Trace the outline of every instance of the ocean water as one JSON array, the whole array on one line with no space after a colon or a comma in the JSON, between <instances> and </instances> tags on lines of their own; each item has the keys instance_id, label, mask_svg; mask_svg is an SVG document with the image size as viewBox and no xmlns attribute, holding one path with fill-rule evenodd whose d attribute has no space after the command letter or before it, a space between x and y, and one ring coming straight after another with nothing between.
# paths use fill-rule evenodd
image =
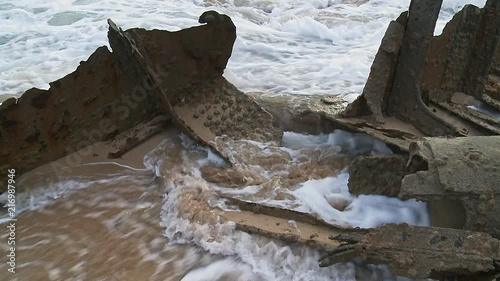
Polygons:
<instances>
[{"instance_id":1,"label":"ocean water","mask_svg":"<svg viewBox=\"0 0 500 281\"><path fill-rule=\"evenodd\" d=\"M172 0L168 1L154 0L127 1L109 0L60 0L52 1L30 0L0 0L0 95L19 95L31 87L48 88L48 83L75 70L81 60L86 60L97 47L107 44L107 18L111 18L124 29L135 27L164 29L173 31L199 24L196 20L203 11L211 9L230 15L237 27L237 40L225 74L227 78L243 91L262 91L272 94L288 93L293 94L344 95L351 100L360 93L369 72L370 66L388 23L409 7L409 0L240 0ZM445 23L466 4L471 3L483 7L486 0L445 0L435 33L440 33Z\"/></svg>"},{"instance_id":2,"label":"ocean water","mask_svg":"<svg viewBox=\"0 0 500 281\"><path fill-rule=\"evenodd\" d=\"M112 0L59 0L50 2L38 0L0 0L0 79L0 97L18 96L31 87L48 88L48 83L71 72L99 46L107 45L107 18L111 18L124 29L136 27L176 30L197 24L197 18L203 11L211 9L230 15L236 25L238 35L225 77L243 91L262 91L269 94L296 94L339 95L351 100L360 94L376 51L388 24L408 7L410 0L310 0L230 0L226 1L148 0L131 2ZM164 233L151 241L158 244L166 236L172 245L189 245L178 260L153 258L164 266L181 263L171 280L397 280L385 267L373 267L354 262L321 269L316 263L321 253L309 248L294 246L237 231L231 223L217 222L199 224L186 219L180 201L186 194L195 193L210 202L211 206L227 207L217 194L223 194L285 208L311 213L327 221L342 225L368 228L391 222L403 222L428 226L429 220L425 204L414 201L403 201L377 196L351 196L347 189L348 174L345 169L318 179L306 179L293 184L274 185L268 190L265 183L237 189L211 184L202 177L200 169L205 165L222 165L222 161L205 149L198 147L182 134L165 140L143 158L147 169L131 178L112 178L105 175L93 175L96 179L88 181L75 177L43 184L25 194L20 194L20 211L34 212L57 201L65 200L66 196L92 187L135 182L128 187L145 186L153 179L163 179L162 210L157 223L161 224ZM267 169L258 165L242 165L243 169L252 170L268 183L287 174L304 161L320 161L341 155L372 154L387 154L392 152L383 144L366 136L337 131L326 135L313 136L291 133L285 133L282 147L267 149L269 145L242 141L233 149L236 155L243 146L250 151L261 150L268 156L286 159L288 164ZM104 201L87 215L98 218L107 211L96 208L117 208L121 214L142 207L133 200L107 200L96 193L83 198L92 202ZM445 0L435 34L439 34L447 21L467 3L484 6L485 1ZM60 269L53 269L50 280L60 280ZM335 207L339 202L348 206L342 211ZM180 152L182 157L168 155L173 150ZM109 197L120 199L120 194L110 192Z\"/></svg>"}]
</instances>

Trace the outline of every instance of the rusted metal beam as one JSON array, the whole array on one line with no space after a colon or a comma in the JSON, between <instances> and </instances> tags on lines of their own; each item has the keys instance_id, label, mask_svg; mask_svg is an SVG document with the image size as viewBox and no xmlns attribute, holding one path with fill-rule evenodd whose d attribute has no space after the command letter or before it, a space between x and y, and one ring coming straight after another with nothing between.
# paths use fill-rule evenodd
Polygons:
<instances>
[{"instance_id":1,"label":"rusted metal beam","mask_svg":"<svg viewBox=\"0 0 500 281\"><path fill-rule=\"evenodd\" d=\"M453 135L457 135L457 131L452 125L441 119L432 113L422 100L420 86L423 68L427 56L429 44L433 34L442 3L442 0L412 0L410 5L408 21L405 32L395 72L394 82L391 94L389 97L386 110L388 114L409 122L426 134L432 136Z\"/></svg>"},{"instance_id":2,"label":"rusted metal beam","mask_svg":"<svg viewBox=\"0 0 500 281\"><path fill-rule=\"evenodd\" d=\"M327 253L319 261L321 266L325 267L341 262L348 262L358 257L369 263L388 265L391 271L396 274L413 278L434 278L438 279L461 276L476 276L480 275L493 276L500 271L500 241L486 233L433 227L413 226L405 224L387 224L374 229L344 228L328 224L308 214L283 209L226 197L230 203L238 206L241 211L233 212L224 212L218 215L225 221L233 221L239 230L288 242L300 244L316 248Z\"/></svg>"},{"instance_id":3,"label":"rusted metal beam","mask_svg":"<svg viewBox=\"0 0 500 281\"><path fill-rule=\"evenodd\" d=\"M405 224L388 224L372 230L364 236L354 235L339 235L334 238L339 241L344 241L343 245L327 254L320 259L320 266L328 266L340 262L348 261L354 257L361 257L369 263L386 264L393 273L413 278L426 278L441 279L449 277L487 275L494 276L500 271L500 241L485 233L458 230L443 228L413 226Z\"/></svg>"}]
</instances>

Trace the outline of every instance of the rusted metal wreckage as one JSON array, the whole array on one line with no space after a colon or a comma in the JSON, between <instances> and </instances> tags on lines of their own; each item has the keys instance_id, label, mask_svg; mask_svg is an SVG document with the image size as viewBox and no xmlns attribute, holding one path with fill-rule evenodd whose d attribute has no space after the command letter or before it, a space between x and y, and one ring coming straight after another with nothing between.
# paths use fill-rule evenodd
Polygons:
<instances>
[{"instance_id":1,"label":"rusted metal wreckage","mask_svg":"<svg viewBox=\"0 0 500 281\"><path fill-rule=\"evenodd\" d=\"M72 74L52 83L49 90L30 89L19 100L9 99L0 106L1 135L14 136L0 139L0 155L7 165L19 167L24 172L68 154L84 145L114 138L117 150L108 157L118 157L133 146L162 129L168 119L191 137L210 147L231 163L238 164L228 155L224 140L246 139L279 143L284 129L315 133L341 128L370 135L387 143L397 154L387 156L360 156L351 163L349 188L352 194L381 194L405 199L414 198L428 202L432 217L432 227L387 224L374 229L344 228L328 224L310 215L228 198L242 212L222 214L222 219L236 222L236 227L241 230L318 248L326 252L319 265L326 266L360 257L371 263L387 264L394 273L414 278L456 278L462 280L493 280L499 276L500 267L500 163L500 123L498 119L470 108L487 106L500 111L500 1L489 0L483 9L468 5L452 19L440 36L432 37L442 0L412 0L409 11L390 24L376 56L362 95L344 110L340 98L293 97L281 98L243 94L222 77L236 37L236 28L229 17L209 10L200 17L201 25L176 32L136 29L124 31L111 21L108 36L113 52L101 47ZM281 232L272 226L295 219L299 226L307 224L311 232ZM145 131L137 133L128 129L146 120ZM262 219L245 220L245 212ZM68 103L68 92L76 98Z\"/></svg>"}]
</instances>

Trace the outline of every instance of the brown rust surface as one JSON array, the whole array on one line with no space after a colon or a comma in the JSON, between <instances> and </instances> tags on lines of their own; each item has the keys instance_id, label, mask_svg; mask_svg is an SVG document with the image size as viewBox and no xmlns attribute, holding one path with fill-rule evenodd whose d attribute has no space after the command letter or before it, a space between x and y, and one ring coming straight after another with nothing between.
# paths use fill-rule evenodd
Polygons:
<instances>
[{"instance_id":1,"label":"brown rust surface","mask_svg":"<svg viewBox=\"0 0 500 281\"><path fill-rule=\"evenodd\" d=\"M115 53L110 53L106 47L100 47L72 73L56 81L51 82L49 90L30 89L18 99L12 98L4 102L0 107L0 179L5 178L7 169L16 169L18 176L36 167L81 149L92 144L109 138L132 127L141 121L150 119L159 113L157 103L143 86L143 76L129 70L131 66L128 62L128 68L119 61ZM145 92L138 95L135 90Z\"/></svg>"},{"instance_id":2,"label":"brown rust surface","mask_svg":"<svg viewBox=\"0 0 500 281\"><path fill-rule=\"evenodd\" d=\"M124 32L111 22L111 27L108 34L112 48L124 58L130 58L138 63L140 71L148 74L153 85L158 85L156 95L163 103L165 111L173 116L174 123L193 138L211 147L226 159L229 159L223 152L214 145L215 136L225 135L234 139L246 139L267 142L272 141L279 144L282 135L282 131L274 117L264 110L256 103L222 77L223 71L231 54L233 44L236 37L236 28L229 17L213 12L206 12L200 18L200 23L205 20L207 13L216 13L218 21L176 32L156 31L148 31L141 29L132 29ZM163 78L158 76L158 70L164 70L168 75Z\"/></svg>"},{"instance_id":3,"label":"brown rust surface","mask_svg":"<svg viewBox=\"0 0 500 281\"><path fill-rule=\"evenodd\" d=\"M489 137L474 137L450 139L438 138L427 138L417 143L416 154L427 163L428 169L407 175L403 178L399 197L404 198L415 198L426 201L442 199L455 200L460 201L465 210L466 218L464 229L487 232L496 238L500 238L500 221L498 217L500 210L500 149L500 136L491 136Z\"/></svg>"},{"instance_id":4,"label":"brown rust surface","mask_svg":"<svg viewBox=\"0 0 500 281\"><path fill-rule=\"evenodd\" d=\"M449 22L440 36L432 37L436 18L439 11L441 1L422 0L413 0L400 50L393 50L387 46L398 46L397 28L389 26L373 64L371 73L362 95L343 112L331 118L337 126L371 135L403 150L407 150L412 139L428 136L468 136L495 135L500 133L500 120L467 107L473 105L480 107L482 102L498 109L499 60L498 31L498 6L495 1L491 1L482 9L469 4ZM403 15L391 25L402 24ZM390 118L396 119L390 124L380 124ZM389 55L399 53L396 63ZM456 95L464 95L468 99L456 99Z\"/></svg>"},{"instance_id":5,"label":"brown rust surface","mask_svg":"<svg viewBox=\"0 0 500 281\"><path fill-rule=\"evenodd\" d=\"M477 275L495 275L495 271L498 271L497 265L500 258L500 241L485 233L439 228L415 226L404 224L387 224L376 229L370 230L365 236L353 235L336 236L337 240L345 242L342 246L322 258L321 265L326 266L334 263L348 260L354 256L360 256L367 262L387 264L393 273L414 278L430 278L439 279L449 277Z\"/></svg>"}]
</instances>

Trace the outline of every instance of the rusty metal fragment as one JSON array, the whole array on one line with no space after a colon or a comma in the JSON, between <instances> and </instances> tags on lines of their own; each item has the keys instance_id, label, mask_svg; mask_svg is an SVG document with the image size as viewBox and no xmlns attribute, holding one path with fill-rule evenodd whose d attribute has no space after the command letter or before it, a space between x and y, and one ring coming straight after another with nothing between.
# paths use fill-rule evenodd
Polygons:
<instances>
[{"instance_id":1,"label":"rusty metal fragment","mask_svg":"<svg viewBox=\"0 0 500 281\"><path fill-rule=\"evenodd\" d=\"M262 235L271 238L294 243L297 243L316 248L323 251L335 251L343 242L333 237L344 235L360 237L368 232L367 230L358 228L345 228L329 224L311 214L258 204L241 200L235 198L225 197L230 203L236 205L241 210L237 212L225 212L221 215L222 219L229 221L235 221L237 229L250 233Z\"/></svg>"},{"instance_id":2,"label":"rusty metal fragment","mask_svg":"<svg viewBox=\"0 0 500 281\"><path fill-rule=\"evenodd\" d=\"M415 226L404 224L387 224L374 229L344 228L327 224L323 221L309 214L277 208L226 197L230 203L239 206L240 212L225 212L218 214L224 221L234 221L237 229L250 233L257 234L284 241L313 247L327 253L320 259L320 266L328 266L341 262L348 262L360 256L366 263L381 264L386 264L393 273L412 278L433 278L442 280L449 277L456 278L460 277L470 281L472 277L482 276L491 281L500 271L500 241L485 233L444 228Z\"/></svg>"},{"instance_id":3,"label":"rusty metal fragment","mask_svg":"<svg viewBox=\"0 0 500 281\"><path fill-rule=\"evenodd\" d=\"M464 229L487 232L496 238L500 238L500 220L498 216L500 209L500 136L491 136L489 137L474 137L450 139L436 138L427 138L417 143L417 157L426 162L427 169L405 176L402 181L399 197L404 198L414 198L425 201L444 199L460 202L465 212L465 222Z\"/></svg>"},{"instance_id":4,"label":"rusty metal fragment","mask_svg":"<svg viewBox=\"0 0 500 281\"><path fill-rule=\"evenodd\" d=\"M428 57L424 69L424 74L421 81L422 94L428 106L439 113L446 112L452 113L448 118L457 117L472 124L484 134L500 134L498 119L469 108L469 106L483 107L485 105L499 110L498 102L499 98L497 72L499 56L498 33L498 13L492 2L481 9L472 5L466 5L446 26L442 34L432 39L430 44ZM469 131L468 135L472 135Z\"/></svg>"},{"instance_id":5,"label":"rusty metal fragment","mask_svg":"<svg viewBox=\"0 0 500 281\"><path fill-rule=\"evenodd\" d=\"M487 232L496 238L500 238L500 221L497 216L500 211L500 136L484 136L447 139L448 138L426 138L413 144L410 149L411 153L407 158L400 156L389 156L359 157L354 160L349 168L350 173L349 190L355 194L380 194L407 199L413 198L430 203L432 224L436 226L451 226L470 230ZM440 217L439 213L448 213L448 221L453 221L455 217L464 221L451 224L441 219L434 219L433 216Z\"/></svg>"},{"instance_id":6,"label":"rusty metal fragment","mask_svg":"<svg viewBox=\"0 0 500 281\"><path fill-rule=\"evenodd\" d=\"M127 61L119 62L116 54L111 52L105 47L100 47L72 73L51 83L48 90L33 88L25 92L19 99L11 98L0 105L0 177L3 183L8 169L15 168L17 176L39 166L84 148L97 142L107 140L143 121L148 120L161 113L156 100L145 85L144 75L134 72L133 62ZM1 193L6 186L0 187Z\"/></svg>"},{"instance_id":7,"label":"rusty metal fragment","mask_svg":"<svg viewBox=\"0 0 500 281\"><path fill-rule=\"evenodd\" d=\"M441 7L442 0L413 0L410 5L409 16L396 68L393 86L391 94L388 98L386 112L390 115L406 121L415 126L424 133L431 136L450 135L457 135L457 130L449 123L435 115L430 110L423 102L420 91L420 82L426 58L429 45Z\"/></svg>"},{"instance_id":8,"label":"rusty metal fragment","mask_svg":"<svg viewBox=\"0 0 500 281\"><path fill-rule=\"evenodd\" d=\"M406 173L406 164L408 160L403 156L395 154L396 155L383 156L360 156L355 158L350 164L348 169L350 177L348 185L350 193L354 195L367 194L385 195L391 197L398 197L400 190L401 182Z\"/></svg>"},{"instance_id":9,"label":"rusty metal fragment","mask_svg":"<svg viewBox=\"0 0 500 281\"><path fill-rule=\"evenodd\" d=\"M385 123L383 113L386 109L386 103L392 90L392 84L394 80L395 70L403 37L405 33L405 29L408 15L408 12L403 12L397 20L391 22L384 36L371 68L370 74L367 81L361 96L348 106L342 114L343 117L353 117L363 115L372 115L377 123Z\"/></svg>"},{"instance_id":10,"label":"rusty metal fragment","mask_svg":"<svg viewBox=\"0 0 500 281\"><path fill-rule=\"evenodd\" d=\"M395 63L391 58L391 53L384 48L384 41L398 44L398 32L390 26L372 66L372 70L362 95L339 115L322 114L336 126L369 134L389 144L401 156L364 156L356 158L350 165L349 190L355 194L380 194L407 199L414 198L428 202L433 226L453 227L461 230L388 225L380 227L361 239L352 239L333 251L321 262L325 266L361 255L368 262L388 264L393 273L416 278L456 278L460 280L493 279L499 276L499 253L500 221L497 215L500 211L500 137L490 135L500 135L500 121L493 116L471 109L471 105L482 108L485 104L498 109L500 73L498 37L499 1L489 1L483 9L468 5L454 17L440 36L431 38L442 1L412 0L402 43ZM467 246L459 249L451 241L457 241L458 237L465 237L471 241ZM426 136L467 137L453 138L425 138ZM403 233L403 238L399 240L398 233Z\"/></svg>"},{"instance_id":11,"label":"rusty metal fragment","mask_svg":"<svg viewBox=\"0 0 500 281\"><path fill-rule=\"evenodd\" d=\"M110 146L114 149L108 155L108 159L113 159L118 158L152 136L164 130L168 127L170 119L169 117L162 115L163 116L158 116L147 122L142 123L118 135L111 141Z\"/></svg>"},{"instance_id":12,"label":"rusty metal fragment","mask_svg":"<svg viewBox=\"0 0 500 281\"><path fill-rule=\"evenodd\" d=\"M200 16L200 23L208 24L174 32L156 30L132 29L124 32L110 20L109 40L114 52L109 52L106 47L101 47L73 73L52 83L49 90L30 89L19 99L12 98L5 101L0 108L0 155L5 166L0 173L0 178L5 177L7 167L17 167L17 175L100 141L107 140L139 123L160 115L167 115L187 134L218 151L213 142L217 136L226 135L234 139L247 139L266 142L280 143L282 132L277 121L256 103L224 79L222 75L232 51L232 47L236 36L236 28L228 16L209 11ZM116 144L121 147L109 157L118 157L146 136L136 136L127 144Z\"/></svg>"},{"instance_id":13,"label":"rusty metal fragment","mask_svg":"<svg viewBox=\"0 0 500 281\"><path fill-rule=\"evenodd\" d=\"M500 121L496 118L469 108L471 106L483 107L481 102L498 109L499 93L499 73L498 20L499 16L497 2L491 0L482 10L469 4L451 20L440 36L432 37L435 23L442 1L424 0L413 0L406 23L406 13L390 24L372 66L372 70L361 96L337 116L324 116L336 125L335 126L369 134L406 152L412 142L424 136L475 136L500 134ZM401 32L405 34L401 42ZM401 31L402 25L406 27Z\"/></svg>"},{"instance_id":14,"label":"rusty metal fragment","mask_svg":"<svg viewBox=\"0 0 500 281\"><path fill-rule=\"evenodd\" d=\"M236 28L229 17L212 11L203 14L200 18L200 23L209 19L208 24L174 32L152 30L134 29L123 31L110 21L110 29L108 35L113 51L119 53L122 60L133 59L140 67L140 71L149 75L152 85L157 85L155 94L163 103L165 111L172 116L174 123L188 135L213 149L226 159L230 160L214 142L216 137L225 135L233 139L246 139L264 142L280 143L282 134L281 128L272 115L265 111L256 103L222 77L223 72L231 53L236 34ZM165 71L165 77L160 77L158 71ZM211 18L216 16L216 20Z\"/></svg>"},{"instance_id":15,"label":"rusty metal fragment","mask_svg":"<svg viewBox=\"0 0 500 281\"><path fill-rule=\"evenodd\" d=\"M499 1L489 0L481 12L481 18L479 24L481 27L477 34L475 47L478 50L471 56L469 67L469 74L467 78L465 87L466 87L468 93L470 93L482 101L489 103L489 99L483 95L485 95L486 81L495 61L496 51L498 47L500 35L500 5ZM490 105L495 106L499 111L498 103L490 103ZM495 98L499 98L497 94Z\"/></svg>"},{"instance_id":16,"label":"rusty metal fragment","mask_svg":"<svg viewBox=\"0 0 500 281\"><path fill-rule=\"evenodd\" d=\"M342 97L322 97L311 95L286 95L272 96L257 92L247 94L255 101L273 115L280 123L283 130L313 134L328 133L334 130L335 126L324 116L332 116L338 114L344 110L347 103Z\"/></svg>"},{"instance_id":17,"label":"rusty metal fragment","mask_svg":"<svg viewBox=\"0 0 500 281\"><path fill-rule=\"evenodd\" d=\"M441 279L449 277L485 275L494 276L500 271L499 263L500 259L500 241L485 233L458 230L443 228L412 226L405 224L388 224L369 231L366 235L340 235L333 237L338 241L344 241L341 246L324 256L320 261L320 266L328 266L335 263L348 261L355 257L361 257L369 263L381 264L387 264L393 273L412 278L426 278Z\"/></svg>"}]
</instances>

